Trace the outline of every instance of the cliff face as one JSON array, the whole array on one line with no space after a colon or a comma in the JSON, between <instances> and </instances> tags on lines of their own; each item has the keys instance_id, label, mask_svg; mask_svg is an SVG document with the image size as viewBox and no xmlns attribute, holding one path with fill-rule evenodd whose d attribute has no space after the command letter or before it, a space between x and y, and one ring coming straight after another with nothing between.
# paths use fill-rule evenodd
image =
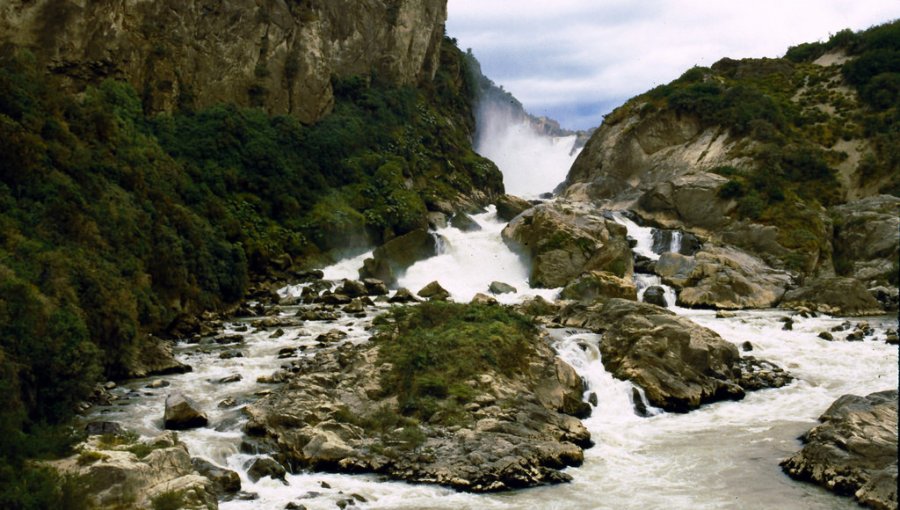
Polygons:
<instances>
[{"instance_id":1,"label":"cliff face","mask_svg":"<svg viewBox=\"0 0 900 510\"><path fill-rule=\"evenodd\" d=\"M314 122L329 112L334 102L331 78L374 74L395 85L412 85L434 79L446 17L446 0L200 0L188 2L180 0L9 0L0 7L0 44L28 48L51 72L63 75L74 90L107 77L127 80L140 93L147 112L170 111L181 104L201 108L220 103L262 107L272 114L292 114L304 122Z\"/></svg>"}]
</instances>

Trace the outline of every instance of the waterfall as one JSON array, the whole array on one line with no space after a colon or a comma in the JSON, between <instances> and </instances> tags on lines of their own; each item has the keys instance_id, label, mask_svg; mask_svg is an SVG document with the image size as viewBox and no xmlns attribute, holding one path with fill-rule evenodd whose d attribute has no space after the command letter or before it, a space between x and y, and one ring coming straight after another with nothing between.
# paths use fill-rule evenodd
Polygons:
<instances>
[{"instance_id":1,"label":"waterfall","mask_svg":"<svg viewBox=\"0 0 900 510\"><path fill-rule=\"evenodd\" d=\"M526 119L514 119L507 109L484 106L479 112L479 123L475 149L481 155L495 162L503 175L505 188L507 193L529 199L539 198L542 194L553 191L566 177L568 171L580 151L575 145L577 139L575 135L559 137L550 136L539 133Z\"/></svg>"}]
</instances>

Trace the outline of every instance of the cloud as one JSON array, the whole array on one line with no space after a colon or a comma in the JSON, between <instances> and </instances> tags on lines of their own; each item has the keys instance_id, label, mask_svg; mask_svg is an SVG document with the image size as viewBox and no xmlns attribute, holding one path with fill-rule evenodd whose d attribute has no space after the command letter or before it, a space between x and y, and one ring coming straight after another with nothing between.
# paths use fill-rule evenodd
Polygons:
<instances>
[{"instance_id":1,"label":"cloud","mask_svg":"<svg viewBox=\"0 0 900 510\"><path fill-rule=\"evenodd\" d=\"M564 0L449 0L448 34L458 39L461 48L472 48L486 75L518 97L531 112L555 117L565 126L581 128L599 125L603 115L628 98L677 77L693 65L709 65L723 57L781 57L789 46L823 39L844 28L859 30L900 17L900 2L893 0L758 0L751 2L700 0Z\"/></svg>"}]
</instances>

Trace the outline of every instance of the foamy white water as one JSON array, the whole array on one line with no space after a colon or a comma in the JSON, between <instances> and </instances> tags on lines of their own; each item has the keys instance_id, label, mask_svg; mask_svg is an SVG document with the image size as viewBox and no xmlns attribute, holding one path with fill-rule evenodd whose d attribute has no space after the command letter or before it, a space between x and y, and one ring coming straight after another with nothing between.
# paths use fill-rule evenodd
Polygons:
<instances>
[{"instance_id":1,"label":"foamy white water","mask_svg":"<svg viewBox=\"0 0 900 510\"><path fill-rule=\"evenodd\" d=\"M481 155L495 162L503 174L505 187L507 193L529 199L537 198L544 193L551 192L565 179L569 169L580 151L575 149L576 136L552 137L537 133L532 126L525 122L513 122L500 112L495 114L482 114L475 149Z\"/></svg>"},{"instance_id":2,"label":"foamy white water","mask_svg":"<svg viewBox=\"0 0 900 510\"><path fill-rule=\"evenodd\" d=\"M506 224L497 219L494 206L490 206L487 212L471 216L481 227L480 231L466 232L450 227L441 229L437 232L443 239L441 254L419 262L410 267L398 281L398 285L416 292L432 281L438 281L451 295L451 299L458 302L468 302L478 293L490 294L488 288L493 281L503 282L516 288L518 292L494 295L497 300L507 304L519 302L528 297L539 295L549 300L555 299L561 289L533 289L528 285L529 269L521 257L511 251L502 240L501 233Z\"/></svg>"}]
</instances>

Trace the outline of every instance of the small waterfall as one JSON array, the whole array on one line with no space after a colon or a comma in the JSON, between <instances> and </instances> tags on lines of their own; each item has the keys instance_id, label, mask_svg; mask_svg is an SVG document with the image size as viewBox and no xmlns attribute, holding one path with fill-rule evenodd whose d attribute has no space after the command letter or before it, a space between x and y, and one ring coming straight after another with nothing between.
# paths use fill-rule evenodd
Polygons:
<instances>
[{"instance_id":1,"label":"small waterfall","mask_svg":"<svg viewBox=\"0 0 900 510\"><path fill-rule=\"evenodd\" d=\"M671 242L668 250L665 251L676 253L680 253L681 249L682 239L683 233L679 230L673 230L671 237Z\"/></svg>"},{"instance_id":2,"label":"small waterfall","mask_svg":"<svg viewBox=\"0 0 900 510\"><path fill-rule=\"evenodd\" d=\"M629 236L636 241L636 245L632 250L637 254L648 258L652 260L659 260L659 253L654 250L655 241L654 236L655 229L648 227L642 227L630 219L621 211L614 211L611 214L614 221L626 227Z\"/></svg>"}]
</instances>

